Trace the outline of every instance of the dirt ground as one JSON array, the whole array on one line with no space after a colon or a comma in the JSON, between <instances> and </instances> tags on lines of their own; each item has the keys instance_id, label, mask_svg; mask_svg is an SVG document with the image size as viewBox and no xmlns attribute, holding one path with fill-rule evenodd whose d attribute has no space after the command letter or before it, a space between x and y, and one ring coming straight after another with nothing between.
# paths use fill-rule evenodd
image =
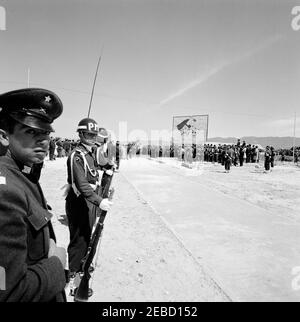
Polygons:
<instances>
[{"instance_id":1,"label":"dirt ground","mask_svg":"<svg viewBox=\"0 0 300 322\"><path fill-rule=\"evenodd\" d=\"M91 282L94 294L89 301L122 301L126 302L131 301L230 301L229 297L223 292L216 282L212 280L192 255L176 237L159 216L136 191L120 172L115 175L113 187L115 187L114 204L105 221L105 227L98 254L95 273ZM48 202L52 207L53 218L52 220L59 244L66 248L69 236L65 214L63 192L60 188L66 183L66 157L55 161L46 161L41 181L44 192ZM68 300L73 301L69 295Z\"/></svg>"},{"instance_id":2,"label":"dirt ground","mask_svg":"<svg viewBox=\"0 0 300 322\"><path fill-rule=\"evenodd\" d=\"M229 301L234 299L228 296L211 277L209 273L184 245L166 222L146 200L147 196L143 196L127 178L122 172L122 167L121 172L116 174L114 180L115 193L114 204L105 221L104 233L97 258L96 269L91 282L94 294L89 301L113 302L126 301ZM164 163L165 170L174 173L179 179L184 177L192 184L200 180L208 188L245 201L268 211L272 218L281 217L284 223L299 225L300 216L300 168L289 164L277 163L275 167L271 173L265 173L262 164L246 164L242 167L232 167L231 173L225 173L222 165L209 163L195 164L193 169L184 168L179 161L168 159L155 159L147 162ZM41 182L46 197L53 210L53 222L59 245L67 247L69 236L64 206L63 190L60 189L66 184L66 158L62 158L55 161L46 161ZM72 297L68 297L68 301L72 301ZM131 160L125 160L123 165Z\"/></svg>"},{"instance_id":3,"label":"dirt ground","mask_svg":"<svg viewBox=\"0 0 300 322\"><path fill-rule=\"evenodd\" d=\"M276 162L274 167L270 173L266 173L262 162L258 164L248 163L244 163L244 167L234 166L231 167L230 173L225 173L224 167L217 163L193 163L193 169L184 169L178 160L166 158L162 158L161 162L168 165L172 168L180 169L183 175L189 176L192 182L194 177L201 177L201 180L207 187L238 198L265 209L277 215L296 220L300 220L300 167L287 162ZM154 162L160 162L157 158Z\"/></svg>"}]
</instances>

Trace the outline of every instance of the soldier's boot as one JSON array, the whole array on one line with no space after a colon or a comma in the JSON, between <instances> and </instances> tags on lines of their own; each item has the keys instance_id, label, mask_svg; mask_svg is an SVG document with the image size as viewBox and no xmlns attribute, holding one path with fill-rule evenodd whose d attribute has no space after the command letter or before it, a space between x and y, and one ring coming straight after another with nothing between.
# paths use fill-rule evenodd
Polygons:
<instances>
[{"instance_id":1,"label":"soldier's boot","mask_svg":"<svg viewBox=\"0 0 300 322\"><path fill-rule=\"evenodd\" d=\"M69 282L69 290L70 290L69 294L70 296L74 296L75 294L75 292L79 285L80 281L80 274L75 272L71 272L73 273L70 273Z\"/></svg>"},{"instance_id":2,"label":"soldier's boot","mask_svg":"<svg viewBox=\"0 0 300 322\"><path fill-rule=\"evenodd\" d=\"M73 273L70 277L69 287L70 291L69 295L74 297L80 284L81 279L82 277L82 273L80 272L76 273ZM88 297L91 297L93 294L93 290L90 288L89 287L88 293ZM93 266L92 269L93 270L94 270Z\"/></svg>"}]
</instances>

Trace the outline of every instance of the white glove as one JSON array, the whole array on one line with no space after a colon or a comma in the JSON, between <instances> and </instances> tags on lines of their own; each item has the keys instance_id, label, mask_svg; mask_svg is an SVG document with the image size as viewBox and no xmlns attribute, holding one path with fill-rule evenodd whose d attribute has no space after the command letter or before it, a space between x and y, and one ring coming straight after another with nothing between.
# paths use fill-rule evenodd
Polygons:
<instances>
[{"instance_id":1,"label":"white glove","mask_svg":"<svg viewBox=\"0 0 300 322\"><path fill-rule=\"evenodd\" d=\"M113 170L106 170L105 173L110 176L114 175L113 174Z\"/></svg>"},{"instance_id":2,"label":"white glove","mask_svg":"<svg viewBox=\"0 0 300 322\"><path fill-rule=\"evenodd\" d=\"M110 208L113 204L114 203L107 198L106 198L102 200L99 206L101 210L108 211L110 210Z\"/></svg>"}]
</instances>

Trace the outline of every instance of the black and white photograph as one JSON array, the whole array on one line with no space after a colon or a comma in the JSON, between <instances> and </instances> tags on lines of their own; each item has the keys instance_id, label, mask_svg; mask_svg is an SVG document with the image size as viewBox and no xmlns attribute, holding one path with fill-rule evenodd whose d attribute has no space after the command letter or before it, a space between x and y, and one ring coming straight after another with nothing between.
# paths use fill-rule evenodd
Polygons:
<instances>
[{"instance_id":1,"label":"black and white photograph","mask_svg":"<svg viewBox=\"0 0 300 322\"><path fill-rule=\"evenodd\" d=\"M95 302L99 304L98 318L196 318L201 316L200 302L300 302L300 4L300 0L0 0L0 302Z\"/></svg>"}]
</instances>

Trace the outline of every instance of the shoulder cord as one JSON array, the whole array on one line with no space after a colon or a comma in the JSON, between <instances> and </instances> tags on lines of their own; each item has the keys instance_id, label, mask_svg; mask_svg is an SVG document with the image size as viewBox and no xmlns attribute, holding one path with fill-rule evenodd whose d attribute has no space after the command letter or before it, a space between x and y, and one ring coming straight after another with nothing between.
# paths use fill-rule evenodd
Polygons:
<instances>
[{"instance_id":1,"label":"shoulder cord","mask_svg":"<svg viewBox=\"0 0 300 322\"><path fill-rule=\"evenodd\" d=\"M84 162L84 166L85 176L87 176L87 170L89 170L90 174L94 177L96 177L97 173L98 173L97 170L94 170L90 168L85 156L84 152L78 149L76 149L71 155L70 163L71 167L71 185L76 196L79 196L80 194L80 193L75 184L74 179L73 162L76 150L78 152L79 152L82 157Z\"/></svg>"}]
</instances>

